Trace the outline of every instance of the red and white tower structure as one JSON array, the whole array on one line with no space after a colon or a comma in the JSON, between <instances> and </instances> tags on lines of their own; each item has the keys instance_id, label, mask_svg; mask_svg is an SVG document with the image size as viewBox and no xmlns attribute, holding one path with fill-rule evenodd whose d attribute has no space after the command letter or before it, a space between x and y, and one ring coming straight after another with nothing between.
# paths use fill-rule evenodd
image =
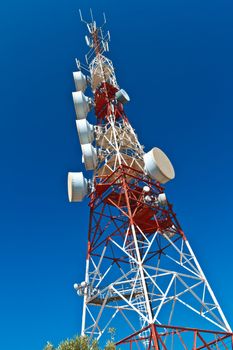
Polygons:
<instances>
[{"instance_id":1,"label":"red and white tower structure","mask_svg":"<svg viewBox=\"0 0 233 350\"><path fill-rule=\"evenodd\" d=\"M127 93L119 86L111 60L105 56L110 38L109 32L103 34L103 26L98 27L91 14L91 22L84 21L80 12L81 20L87 24L88 34L85 38L90 51L86 55L86 66L77 61L78 71L73 72L76 90L73 94L74 104L77 118L76 123L83 156L83 162L86 170L92 171L92 176L88 181L81 172L69 172L68 177L69 200L73 202L81 202L86 195L89 201L90 215L87 242L86 268L84 281L73 286L83 298L82 327L81 333L93 339L105 337L110 327L116 328L116 341L123 349L126 345L136 349L152 348L157 349L233 349L231 329L210 285L179 223L171 205L166 198L164 185L175 177L173 166L167 157L157 146L146 153L125 113L124 106L129 100ZM93 109L96 118L93 126L87 121L88 113ZM84 90L90 89L91 97L84 96ZM79 226L79 234L86 235Z\"/></svg>"}]
</instances>

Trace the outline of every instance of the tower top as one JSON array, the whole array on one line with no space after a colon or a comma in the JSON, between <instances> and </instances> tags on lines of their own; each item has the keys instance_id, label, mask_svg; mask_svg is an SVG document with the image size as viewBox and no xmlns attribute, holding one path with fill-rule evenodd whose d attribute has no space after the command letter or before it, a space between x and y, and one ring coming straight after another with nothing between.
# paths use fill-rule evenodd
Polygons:
<instances>
[{"instance_id":1,"label":"tower top","mask_svg":"<svg viewBox=\"0 0 233 350\"><path fill-rule=\"evenodd\" d=\"M108 30L106 34L104 34L103 29L103 28L106 23L106 17L104 12L103 15L103 19L104 19L103 23L99 26L97 26L96 22L93 17L93 13L91 8L90 13L91 21L89 22L83 19L82 13L80 9L79 10L80 18L82 22L86 24L88 31L90 34L90 36L86 35L85 38L87 46L91 48L90 49L89 52L85 55L86 63L89 65L91 61L94 57L94 55L98 56L98 55L103 53L107 51L109 51L109 46L108 44L110 40L110 33Z\"/></svg>"}]
</instances>

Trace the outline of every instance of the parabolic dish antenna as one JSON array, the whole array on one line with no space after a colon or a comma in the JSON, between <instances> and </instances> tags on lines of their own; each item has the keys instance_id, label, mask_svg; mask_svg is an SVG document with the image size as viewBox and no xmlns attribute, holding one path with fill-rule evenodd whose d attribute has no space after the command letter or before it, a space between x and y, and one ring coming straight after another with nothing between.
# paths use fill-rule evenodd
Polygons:
<instances>
[{"instance_id":1,"label":"parabolic dish antenna","mask_svg":"<svg viewBox=\"0 0 233 350\"><path fill-rule=\"evenodd\" d=\"M130 100L130 98L126 91L122 89L120 89L120 90L116 92L115 96L117 100L123 104L128 103Z\"/></svg>"},{"instance_id":2,"label":"parabolic dish antenna","mask_svg":"<svg viewBox=\"0 0 233 350\"><path fill-rule=\"evenodd\" d=\"M87 86L87 80L85 75L80 71L75 71L77 72L73 72L73 76L75 84L75 86L77 91L81 91L84 92Z\"/></svg>"},{"instance_id":3,"label":"parabolic dish antenna","mask_svg":"<svg viewBox=\"0 0 233 350\"><path fill-rule=\"evenodd\" d=\"M160 149L156 147L154 147L154 148L143 156L145 165L145 169L152 179L156 180L163 184L175 178L175 172L173 167L169 159L164 152Z\"/></svg>"},{"instance_id":4,"label":"parabolic dish antenna","mask_svg":"<svg viewBox=\"0 0 233 350\"><path fill-rule=\"evenodd\" d=\"M78 120L86 118L87 114L90 110L90 105L91 99L88 97L84 95L82 91L77 91L72 93L74 105L75 106L76 116Z\"/></svg>"},{"instance_id":5,"label":"parabolic dish antenna","mask_svg":"<svg viewBox=\"0 0 233 350\"><path fill-rule=\"evenodd\" d=\"M81 202L88 192L88 188L87 179L85 178L84 177L82 172L69 172L68 175L67 183L68 187L68 197L70 202Z\"/></svg>"},{"instance_id":6,"label":"parabolic dish antenna","mask_svg":"<svg viewBox=\"0 0 233 350\"><path fill-rule=\"evenodd\" d=\"M94 147L89 143L87 144L81 144L81 146L84 162L86 170L94 170L97 164L97 155L96 148Z\"/></svg>"},{"instance_id":7,"label":"parabolic dish antenna","mask_svg":"<svg viewBox=\"0 0 233 350\"><path fill-rule=\"evenodd\" d=\"M85 119L80 119L82 120L76 120L76 124L79 137L80 142L81 144L85 144L93 142L94 138L94 126L91 124Z\"/></svg>"}]
</instances>

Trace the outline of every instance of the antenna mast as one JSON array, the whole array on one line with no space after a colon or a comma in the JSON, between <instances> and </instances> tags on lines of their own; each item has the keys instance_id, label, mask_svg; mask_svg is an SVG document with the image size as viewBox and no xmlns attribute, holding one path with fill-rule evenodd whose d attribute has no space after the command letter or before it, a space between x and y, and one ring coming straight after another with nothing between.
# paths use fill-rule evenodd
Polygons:
<instances>
[{"instance_id":1,"label":"antenna mast","mask_svg":"<svg viewBox=\"0 0 233 350\"><path fill-rule=\"evenodd\" d=\"M110 33L103 34L103 27L106 23L105 14L103 25L98 27L90 10L91 22L84 21L79 9L81 21L86 24L89 35L85 37L89 51L86 55L86 67L76 60L78 70L73 73L76 91L72 93L76 115L76 123L85 169L92 172L92 178L86 179L82 172L69 172L68 177L68 189L69 201L80 202L87 196L89 201L90 216L87 240L87 248L85 278L84 282L73 284L77 294L83 297L82 334L91 338L106 339L109 327L116 327L116 345L129 346L131 350L149 349L162 350L197 349L233 349L231 329L208 281L178 221L172 205L166 198L164 185L175 177L173 166L163 151L156 147L146 153L140 143L125 113L125 106L130 100L128 94L118 86L112 61L104 55L109 49ZM87 121L88 113L93 109L95 117L92 124ZM87 88L93 97L83 95ZM84 69L89 72L88 77L83 73ZM80 227L79 234L85 234Z\"/></svg>"}]
</instances>

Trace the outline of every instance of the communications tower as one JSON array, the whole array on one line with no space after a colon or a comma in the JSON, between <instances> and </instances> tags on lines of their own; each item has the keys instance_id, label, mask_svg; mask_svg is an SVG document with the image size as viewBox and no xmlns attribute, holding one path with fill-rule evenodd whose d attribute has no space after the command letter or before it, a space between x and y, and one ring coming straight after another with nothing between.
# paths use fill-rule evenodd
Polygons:
<instances>
[{"instance_id":1,"label":"communications tower","mask_svg":"<svg viewBox=\"0 0 233 350\"><path fill-rule=\"evenodd\" d=\"M130 100L128 95L118 84L112 62L105 54L109 49L110 33L103 33L103 27L106 22L104 15L104 24L98 27L91 13L91 22L85 22L80 11L81 20L87 24L88 34L85 39L90 51L85 56L86 66L76 60L78 70L73 73L76 91L72 93L76 114L76 124L82 151L82 161L87 171L93 171L90 180L86 179L82 172L69 172L68 177L68 192L70 201L79 202L88 197L90 212L87 246L85 280L79 284L75 283L74 287L79 295L83 297L82 326L82 335L100 339L108 336L109 328L116 329L115 342L120 348L145 349L233 349L231 329L210 285L177 219L172 206L166 198L164 185L175 177L173 166L163 151L156 147L146 153L125 113L125 104ZM87 115L93 109L95 116L94 126L87 121ZM84 95L85 89L89 89L90 98ZM81 227L79 227L79 235L85 235Z\"/></svg>"}]
</instances>

